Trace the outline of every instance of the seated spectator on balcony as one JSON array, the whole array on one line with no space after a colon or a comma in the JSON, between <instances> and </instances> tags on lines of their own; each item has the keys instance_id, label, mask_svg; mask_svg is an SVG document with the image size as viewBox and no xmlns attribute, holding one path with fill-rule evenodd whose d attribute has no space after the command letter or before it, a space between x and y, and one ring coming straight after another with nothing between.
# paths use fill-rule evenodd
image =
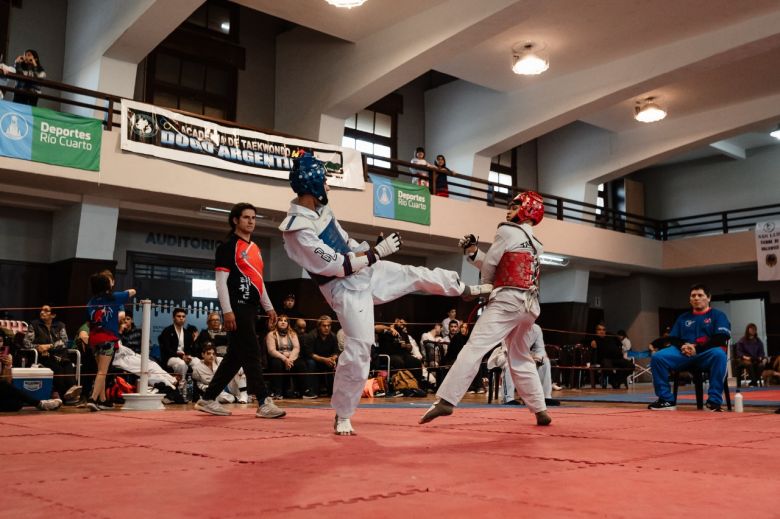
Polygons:
<instances>
[{"instance_id":1,"label":"seated spectator on balcony","mask_svg":"<svg viewBox=\"0 0 780 519\"><path fill-rule=\"evenodd\" d=\"M216 347L211 343L207 342L203 344L201 352L202 360L194 365L192 374L193 380L201 392L205 392L213 378L222 359L216 355ZM232 403L249 403L249 397L247 393L246 379L242 368L237 373L222 392L217 396L216 400L221 404Z\"/></svg>"},{"instance_id":2,"label":"seated spectator on balcony","mask_svg":"<svg viewBox=\"0 0 780 519\"><path fill-rule=\"evenodd\" d=\"M652 341L648 347L649 351L653 354L658 351L670 346L671 342L669 338L671 327L666 326L663 331L662 335Z\"/></svg>"},{"instance_id":3,"label":"seated spectator on balcony","mask_svg":"<svg viewBox=\"0 0 780 519\"><path fill-rule=\"evenodd\" d=\"M40 308L39 319L32 320L29 325L24 340L24 347L31 350L35 349L38 353L38 363L52 370L54 374L54 398L60 398L67 404L74 404L79 401L82 388L76 384L75 373L75 367L67 352L68 337L63 323L55 320L56 316L49 305L45 305Z\"/></svg>"},{"instance_id":4,"label":"seated spectator on balcony","mask_svg":"<svg viewBox=\"0 0 780 519\"><path fill-rule=\"evenodd\" d=\"M195 341L198 334L197 328L186 323L187 313L184 308L174 308L173 313L173 324L165 328L158 337L158 343L160 347L162 365L184 379L190 367L197 364L200 352L196 351Z\"/></svg>"},{"instance_id":5,"label":"seated spectator on balcony","mask_svg":"<svg viewBox=\"0 0 780 519\"><path fill-rule=\"evenodd\" d=\"M300 398L301 394L308 399L316 397L312 388L308 386L306 363L300 356L301 350L298 336L294 330L290 329L288 316L280 313L274 329L266 335L265 341L269 359L269 370L273 398ZM291 374L299 375L292 379ZM294 384L298 391L293 388Z\"/></svg>"},{"instance_id":6,"label":"seated spectator on balcony","mask_svg":"<svg viewBox=\"0 0 780 519\"><path fill-rule=\"evenodd\" d=\"M412 178L412 184L428 187L430 183L429 178L430 172L426 169L419 169L411 168L410 173L419 175ZM423 147L417 147L415 151L415 156L412 158L411 163L417 164L425 166L430 166L430 165L425 158L425 151Z\"/></svg>"},{"instance_id":7,"label":"seated spectator on balcony","mask_svg":"<svg viewBox=\"0 0 780 519\"><path fill-rule=\"evenodd\" d=\"M331 331L332 325L332 318L324 314L317 320L317 328L303 336L302 355L308 373L316 374L311 378L313 392L323 396L329 395L331 390L339 353L338 345L336 337Z\"/></svg>"},{"instance_id":8,"label":"seated spectator on balcony","mask_svg":"<svg viewBox=\"0 0 780 519\"><path fill-rule=\"evenodd\" d=\"M126 313L123 319L121 320L119 329L122 345L130 349L134 352L140 354L141 350L141 329L135 326L133 316Z\"/></svg>"},{"instance_id":9,"label":"seated spectator on balcony","mask_svg":"<svg viewBox=\"0 0 780 519\"><path fill-rule=\"evenodd\" d=\"M745 334L737 343L735 349L735 362L738 370L747 369L751 376L750 386L757 386L759 377L767 361L765 354L763 342L757 335L757 327L753 322L746 326ZM737 376L742 375L737 372Z\"/></svg>"},{"instance_id":10,"label":"seated spectator on balcony","mask_svg":"<svg viewBox=\"0 0 780 519\"><path fill-rule=\"evenodd\" d=\"M436 196L449 197L448 188L448 182L447 173L452 172L446 165L446 159L442 154L437 155L435 165L438 170L436 176L436 180L434 193Z\"/></svg>"},{"instance_id":11,"label":"seated spectator on balcony","mask_svg":"<svg viewBox=\"0 0 780 519\"><path fill-rule=\"evenodd\" d=\"M48 410L55 410L62 406L62 401L59 399L52 399L40 400L32 398L29 394L13 385L12 380L12 366L13 360L6 347L0 341L0 412L17 412L27 405L43 411Z\"/></svg>"},{"instance_id":12,"label":"seated spectator on balcony","mask_svg":"<svg viewBox=\"0 0 780 519\"><path fill-rule=\"evenodd\" d=\"M202 351L203 346L207 343L211 343L215 348L218 357L222 357L226 354L228 342L227 333L224 329L220 313L215 311L209 313L207 317L207 328L203 329L198 335L195 348Z\"/></svg>"},{"instance_id":13,"label":"seated spectator on balcony","mask_svg":"<svg viewBox=\"0 0 780 519\"><path fill-rule=\"evenodd\" d=\"M292 293L288 293L282 301L279 313L284 314L293 322L297 319L303 317L302 313L301 313L296 306L296 296Z\"/></svg>"},{"instance_id":14,"label":"seated spectator on balcony","mask_svg":"<svg viewBox=\"0 0 780 519\"><path fill-rule=\"evenodd\" d=\"M413 348L411 339L406 328L406 321L397 317L391 325L378 324L374 326L378 339L378 353L381 355L389 355L390 359L390 367L391 371L401 370L406 369L414 376L418 383L418 387L422 386L422 362L412 354Z\"/></svg>"},{"instance_id":15,"label":"seated spectator on balcony","mask_svg":"<svg viewBox=\"0 0 780 519\"><path fill-rule=\"evenodd\" d=\"M29 49L15 59L15 65L16 73L29 77L43 79L47 76L44 69L41 65L37 50ZM14 102L27 105L37 106L38 100L38 96L41 92L40 86L28 81L17 81L16 88L24 90L26 92L17 92L14 96Z\"/></svg>"},{"instance_id":16,"label":"seated spectator on balcony","mask_svg":"<svg viewBox=\"0 0 780 519\"><path fill-rule=\"evenodd\" d=\"M612 368L628 368L633 367L633 364L623 358L623 352L621 343L615 335L607 335L604 323L599 323L595 330L596 334L590 342L591 352L591 367ZM614 389L619 389L622 384L626 384L627 378L630 373L627 369L622 369L613 371L601 371L601 384L604 389L609 381Z\"/></svg>"}]
</instances>

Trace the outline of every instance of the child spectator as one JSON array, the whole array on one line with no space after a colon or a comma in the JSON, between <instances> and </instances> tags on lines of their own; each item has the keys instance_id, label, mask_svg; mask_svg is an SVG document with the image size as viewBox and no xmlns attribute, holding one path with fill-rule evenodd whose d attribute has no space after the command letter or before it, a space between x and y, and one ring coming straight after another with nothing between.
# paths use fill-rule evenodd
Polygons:
<instances>
[{"instance_id":1,"label":"child spectator","mask_svg":"<svg viewBox=\"0 0 780 519\"><path fill-rule=\"evenodd\" d=\"M412 178L412 184L428 187L429 185L429 170L422 170L411 168L410 173L419 175ZM416 147L415 155L411 161L412 163L426 166L431 166L425 159L425 150L421 147Z\"/></svg>"}]
</instances>

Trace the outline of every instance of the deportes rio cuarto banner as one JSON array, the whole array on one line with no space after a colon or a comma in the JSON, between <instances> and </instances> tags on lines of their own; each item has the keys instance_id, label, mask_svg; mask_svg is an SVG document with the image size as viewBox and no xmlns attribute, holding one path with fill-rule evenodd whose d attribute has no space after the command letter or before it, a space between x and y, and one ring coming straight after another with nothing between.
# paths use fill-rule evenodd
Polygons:
<instances>
[{"instance_id":1,"label":"deportes rio cuarto banner","mask_svg":"<svg viewBox=\"0 0 780 519\"><path fill-rule=\"evenodd\" d=\"M757 268L759 281L769 281L780 280L780 265L778 265L778 259L780 256L780 221L773 221L757 222L755 232L757 252Z\"/></svg>"},{"instance_id":2,"label":"deportes rio cuarto banner","mask_svg":"<svg viewBox=\"0 0 780 519\"><path fill-rule=\"evenodd\" d=\"M427 187L412 184L376 175L369 175L374 188L373 216L411 222L430 226L430 193Z\"/></svg>"},{"instance_id":3,"label":"deportes rio cuarto banner","mask_svg":"<svg viewBox=\"0 0 780 519\"><path fill-rule=\"evenodd\" d=\"M0 100L0 155L20 159L99 172L102 135L102 124L100 120Z\"/></svg>"},{"instance_id":4,"label":"deportes rio cuarto banner","mask_svg":"<svg viewBox=\"0 0 780 519\"><path fill-rule=\"evenodd\" d=\"M287 180L292 166L292 159L302 151L313 152L316 158L324 162L329 186L364 189L363 167L360 153L352 149L310 141L266 134L255 131L227 126L142 103L126 100L122 100L122 128L121 149L170 160L261 176Z\"/></svg>"}]
</instances>

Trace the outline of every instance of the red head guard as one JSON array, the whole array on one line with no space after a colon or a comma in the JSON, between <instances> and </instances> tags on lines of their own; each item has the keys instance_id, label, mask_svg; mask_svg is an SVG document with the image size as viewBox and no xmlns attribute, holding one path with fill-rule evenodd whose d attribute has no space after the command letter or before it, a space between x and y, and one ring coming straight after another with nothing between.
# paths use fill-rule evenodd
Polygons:
<instances>
[{"instance_id":1,"label":"red head guard","mask_svg":"<svg viewBox=\"0 0 780 519\"><path fill-rule=\"evenodd\" d=\"M518 194L510 203L510 205L519 206L519 210L513 221L516 222L521 222L527 219L531 221L532 225L536 225L544 218L544 204L543 197L539 194L533 191L526 191Z\"/></svg>"}]
</instances>

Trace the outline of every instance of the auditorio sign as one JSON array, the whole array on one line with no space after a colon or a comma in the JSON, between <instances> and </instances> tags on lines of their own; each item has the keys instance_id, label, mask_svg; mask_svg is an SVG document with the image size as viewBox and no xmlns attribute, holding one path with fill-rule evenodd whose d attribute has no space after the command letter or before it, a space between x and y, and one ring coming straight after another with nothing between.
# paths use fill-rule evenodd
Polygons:
<instances>
[{"instance_id":1,"label":"auditorio sign","mask_svg":"<svg viewBox=\"0 0 780 519\"><path fill-rule=\"evenodd\" d=\"M0 155L27 160L99 172L102 134L102 124L99 120L0 100Z\"/></svg>"}]
</instances>

